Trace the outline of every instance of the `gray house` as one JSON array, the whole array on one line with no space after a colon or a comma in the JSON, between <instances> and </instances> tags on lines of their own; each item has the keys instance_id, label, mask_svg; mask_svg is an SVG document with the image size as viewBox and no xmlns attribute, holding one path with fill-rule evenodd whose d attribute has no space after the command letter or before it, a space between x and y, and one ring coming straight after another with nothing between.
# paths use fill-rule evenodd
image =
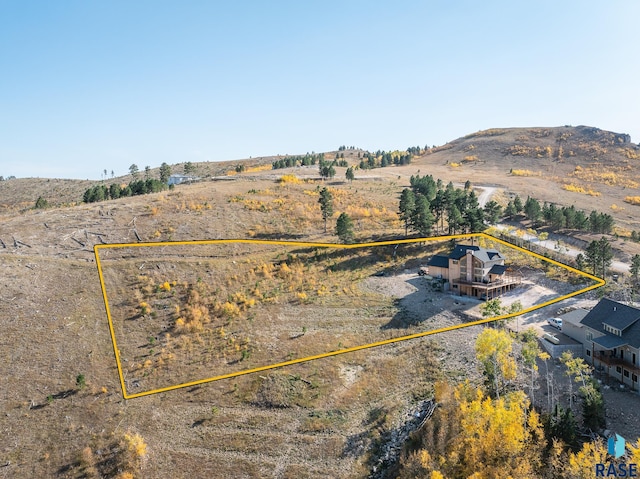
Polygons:
<instances>
[{"instance_id":1,"label":"gray house","mask_svg":"<svg viewBox=\"0 0 640 479\"><path fill-rule=\"evenodd\" d=\"M184 175L178 174L174 174L169 177L168 181L168 185L176 185L184 183L190 183L196 181L197 181L201 178L194 176Z\"/></svg>"},{"instance_id":2,"label":"gray house","mask_svg":"<svg viewBox=\"0 0 640 479\"><path fill-rule=\"evenodd\" d=\"M563 333L576 340L582 342L585 360L595 368L604 372L635 390L639 390L638 378L640 374L640 309L625 305L606 298L601 300L598 304L581 319L563 322Z\"/></svg>"}]
</instances>

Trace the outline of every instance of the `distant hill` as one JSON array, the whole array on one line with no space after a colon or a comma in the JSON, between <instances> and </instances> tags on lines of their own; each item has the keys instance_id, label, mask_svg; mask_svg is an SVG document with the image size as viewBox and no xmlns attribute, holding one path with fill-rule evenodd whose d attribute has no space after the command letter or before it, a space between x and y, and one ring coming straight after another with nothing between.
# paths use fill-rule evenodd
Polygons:
<instances>
[{"instance_id":1,"label":"distant hill","mask_svg":"<svg viewBox=\"0 0 640 479\"><path fill-rule=\"evenodd\" d=\"M600 164L633 170L633 160L640 160L640 150L638 145L631 143L629 135L611 132L588 126L565 126L545 128L518 128L490 129L467 135L439 147L433 148L430 153L445 157L452 161L469 162L469 158L474 156L482 162L499 162L509 164L545 168L552 164L578 165L583 164Z\"/></svg>"},{"instance_id":2,"label":"distant hill","mask_svg":"<svg viewBox=\"0 0 640 479\"><path fill-rule=\"evenodd\" d=\"M492 184L523 195L532 195L542 200L568 204L582 204L587 208L622 210L625 197L637 195L640 184L640 147L630 141L629 135L586 126L564 126L560 127L546 127L489 129L466 135L441 146L431 148L415 156L408 167L389 167L359 172L355 176L372 175L391 178L401 173L431 174L446 181L464 181L469 179L477 183ZM82 194L87 188L101 182L74 180L29 178L0 181L0 213L32 208L40 195L53 206L71 205L82 201ZM217 162L193 163L196 175L204 179L232 176L238 179L292 172L302 172L299 168L270 171L271 162L284 156ZM342 152L350 165L357 167L363 150L349 149ZM127 183L133 178L128 175L103 181L108 185L114 182ZM184 163L171 165L172 173L183 173ZM324 153L327 160L334 159L338 151ZM149 170L152 177L159 178L159 167ZM304 174L313 175L318 168L306 167ZM637 215L620 215L635 223ZM235 171L241 164L243 171L237 175ZM549 189L550 182L557 186Z\"/></svg>"}]
</instances>

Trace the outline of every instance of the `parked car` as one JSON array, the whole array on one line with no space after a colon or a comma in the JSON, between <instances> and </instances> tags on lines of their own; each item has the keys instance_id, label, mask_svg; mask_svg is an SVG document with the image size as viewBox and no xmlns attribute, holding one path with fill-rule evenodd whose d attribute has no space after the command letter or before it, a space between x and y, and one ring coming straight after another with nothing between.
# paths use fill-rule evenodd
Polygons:
<instances>
[{"instance_id":1,"label":"parked car","mask_svg":"<svg viewBox=\"0 0 640 479\"><path fill-rule=\"evenodd\" d=\"M560 330L562 330L562 319L558 318L549 318L547 321L550 325Z\"/></svg>"}]
</instances>

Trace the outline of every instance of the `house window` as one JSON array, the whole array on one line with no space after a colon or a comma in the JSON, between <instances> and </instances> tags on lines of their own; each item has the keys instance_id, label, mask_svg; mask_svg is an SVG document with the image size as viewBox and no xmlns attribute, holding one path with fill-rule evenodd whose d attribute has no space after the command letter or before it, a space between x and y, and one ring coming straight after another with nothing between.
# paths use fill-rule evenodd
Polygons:
<instances>
[{"instance_id":1,"label":"house window","mask_svg":"<svg viewBox=\"0 0 640 479\"><path fill-rule=\"evenodd\" d=\"M638 380L637 376L636 374L632 374L632 380L633 382L637 382Z\"/></svg>"},{"instance_id":2,"label":"house window","mask_svg":"<svg viewBox=\"0 0 640 479\"><path fill-rule=\"evenodd\" d=\"M616 366L616 371L618 374L622 373L622 368L620 366Z\"/></svg>"},{"instance_id":3,"label":"house window","mask_svg":"<svg viewBox=\"0 0 640 479\"><path fill-rule=\"evenodd\" d=\"M603 327L605 331L613 334L619 336L621 336L621 330L612 327L608 325L603 323Z\"/></svg>"},{"instance_id":4,"label":"house window","mask_svg":"<svg viewBox=\"0 0 640 479\"><path fill-rule=\"evenodd\" d=\"M586 354L587 356L591 356L591 352L590 350L586 350Z\"/></svg>"},{"instance_id":5,"label":"house window","mask_svg":"<svg viewBox=\"0 0 640 479\"><path fill-rule=\"evenodd\" d=\"M586 334L586 339L587 341L591 341L593 338L593 333L590 331L589 330Z\"/></svg>"},{"instance_id":6,"label":"house window","mask_svg":"<svg viewBox=\"0 0 640 479\"><path fill-rule=\"evenodd\" d=\"M632 353L632 357L633 359L632 361L633 365L636 365L636 353Z\"/></svg>"},{"instance_id":7,"label":"house window","mask_svg":"<svg viewBox=\"0 0 640 479\"><path fill-rule=\"evenodd\" d=\"M628 370L624 370L624 377L628 378L629 376L629 372Z\"/></svg>"},{"instance_id":8,"label":"house window","mask_svg":"<svg viewBox=\"0 0 640 479\"><path fill-rule=\"evenodd\" d=\"M454 264L458 264L458 260L452 260L453 265Z\"/></svg>"}]
</instances>

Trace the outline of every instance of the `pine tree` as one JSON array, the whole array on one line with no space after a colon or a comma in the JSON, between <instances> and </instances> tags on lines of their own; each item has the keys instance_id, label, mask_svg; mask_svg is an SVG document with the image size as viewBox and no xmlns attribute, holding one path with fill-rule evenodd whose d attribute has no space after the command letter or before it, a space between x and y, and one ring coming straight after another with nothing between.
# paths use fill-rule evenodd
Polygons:
<instances>
[{"instance_id":1,"label":"pine tree","mask_svg":"<svg viewBox=\"0 0 640 479\"><path fill-rule=\"evenodd\" d=\"M587 264L591 267L592 274L597 275L597 269L599 262L599 252L598 241L594 240L590 242L585 251L585 256Z\"/></svg>"},{"instance_id":2,"label":"pine tree","mask_svg":"<svg viewBox=\"0 0 640 479\"><path fill-rule=\"evenodd\" d=\"M402 190L399 207L399 215L401 220L404 221L405 227L405 236L407 236L409 227L412 219L415 208L415 195L411 189L406 188Z\"/></svg>"},{"instance_id":3,"label":"pine tree","mask_svg":"<svg viewBox=\"0 0 640 479\"><path fill-rule=\"evenodd\" d=\"M605 278L607 268L610 266L614 255L612 249L611 245L606 237L602 236L598 242L599 256L602 277Z\"/></svg>"},{"instance_id":4,"label":"pine tree","mask_svg":"<svg viewBox=\"0 0 640 479\"><path fill-rule=\"evenodd\" d=\"M511 220L513 216L515 216L517 213L515 206L513 202L514 201L509 201L504 211L505 216L506 216Z\"/></svg>"},{"instance_id":5,"label":"pine tree","mask_svg":"<svg viewBox=\"0 0 640 479\"><path fill-rule=\"evenodd\" d=\"M492 200L487 202L484 208L484 219L487 223L494 224L498 222L502 212L502 208L496 201Z\"/></svg>"},{"instance_id":6,"label":"pine tree","mask_svg":"<svg viewBox=\"0 0 640 479\"><path fill-rule=\"evenodd\" d=\"M635 254L632 258L630 269L630 273L634 280L634 281L638 282L638 279L640 275L640 254Z\"/></svg>"},{"instance_id":7,"label":"pine tree","mask_svg":"<svg viewBox=\"0 0 640 479\"><path fill-rule=\"evenodd\" d=\"M136 164L132 164L129 168L129 171L132 176L135 179L133 180L137 179L139 170L137 165Z\"/></svg>"},{"instance_id":8,"label":"pine tree","mask_svg":"<svg viewBox=\"0 0 640 479\"><path fill-rule=\"evenodd\" d=\"M160 167L159 174L160 172L160 181L164 183L167 183L171 175L171 167L165 162L163 162Z\"/></svg>"},{"instance_id":9,"label":"pine tree","mask_svg":"<svg viewBox=\"0 0 640 479\"><path fill-rule=\"evenodd\" d=\"M353 167L348 167L345 174L346 178L349 182L352 182L355 178Z\"/></svg>"},{"instance_id":10,"label":"pine tree","mask_svg":"<svg viewBox=\"0 0 640 479\"><path fill-rule=\"evenodd\" d=\"M541 207L538 201L532 197L528 197L526 203L525 201L524 210L525 214L530 221L535 225L538 221L541 215Z\"/></svg>"},{"instance_id":11,"label":"pine tree","mask_svg":"<svg viewBox=\"0 0 640 479\"><path fill-rule=\"evenodd\" d=\"M517 214L520 214L523 210L524 207L520 198L518 195L516 195L513 201L514 206Z\"/></svg>"},{"instance_id":12,"label":"pine tree","mask_svg":"<svg viewBox=\"0 0 640 479\"><path fill-rule=\"evenodd\" d=\"M189 161L184 164L184 173L185 175L189 175L195 172L196 170L195 164L194 166L193 163Z\"/></svg>"},{"instance_id":13,"label":"pine tree","mask_svg":"<svg viewBox=\"0 0 640 479\"><path fill-rule=\"evenodd\" d=\"M413 230L414 230L424 237L429 236L434 222L434 218L430 210L430 204L426 197L422 195L416 195L415 206L411 218L411 225Z\"/></svg>"},{"instance_id":14,"label":"pine tree","mask_svg":"<svg viewBox=\"0 0 640 479\"><path fill-rule=\"evenodd\" d=\"M329 190L325 186L320 192L320 196L318 201L320 204L322 215L324 222L324 230L327 234L327 221L333 214L333 198Z\"/></svg>"},{"instance_id":15,"label":"pine tree","mask_svg":"<svg viewBox=\"0 0 640 479\"><path fill-rule=\"evenodd\" d=\"M447 209L448 223L448 230L449 228L448 234L456 234L460 229L463 225L464 219L458 208L454 203Z\"/></svg>"},{"instance_id":16,"label":"pine tree","mask_svg":"<svg viewBox=\"0 0 640 479\"><path fill-rule=\"evenodd\" d=\"M341 242L346 244L353 243L354 239L353 223L351 219L348 214L343 212L338 218L336 224L336 235L340 238Z\"/></svg>"}]
</instances>

